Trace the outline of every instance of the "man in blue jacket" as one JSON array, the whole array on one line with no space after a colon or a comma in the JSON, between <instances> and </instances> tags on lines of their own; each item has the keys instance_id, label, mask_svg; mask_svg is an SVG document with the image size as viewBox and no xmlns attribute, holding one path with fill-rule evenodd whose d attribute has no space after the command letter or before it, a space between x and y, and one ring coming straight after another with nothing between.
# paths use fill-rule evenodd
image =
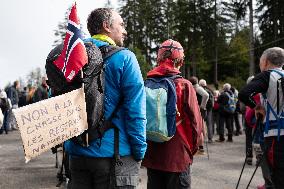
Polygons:
<instances>
[{"instance_id":1,"label":"man in blue jacket","mask_svg":"<svg viewBox=\"0 0 284 189\"><path fill-rule=\"evenodd\" d=\"M127 49L123 49L113 55L104 62L105 68L105 89L104 110L105 117L107 120L118 105L118 108L112 122L119 130L119 153L122 163L113 170L114 142L114 129L108 129L102 138L91 142L89 147L83 147L75 143L70 140L65 143L65 148L70 155L71 183L71 189L78 189L129 188L136 188L138 181L138 174L140 166L140 162L143 158L147 147L146 140L146 100L143 80L137 59L133 53ZM123 20L119 14L113 10L108 8L100 8L92 11L87 20L87 27L92 37L86 41L92 42L99 47L107 45L118 46L122 46L127 33L125 29Z\"/></svg>"}]
</instances>

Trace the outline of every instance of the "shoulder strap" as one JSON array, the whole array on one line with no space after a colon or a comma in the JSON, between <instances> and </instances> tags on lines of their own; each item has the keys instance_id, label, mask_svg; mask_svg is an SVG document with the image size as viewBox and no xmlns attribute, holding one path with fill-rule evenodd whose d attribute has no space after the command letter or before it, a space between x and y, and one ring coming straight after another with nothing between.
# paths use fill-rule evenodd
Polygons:
<instances>
[{"instance_id":1,"label":"shoulder strap","mask_svg":"<svg viewBox=\"0 0 284 189\"><path fill-rule=\"evenodd\" d=\"M99 48L102 54L103 59L105 60L112 56L114 54L122 50L127 49L123 47L122 47L107 45L106 45L99 47Z\"/></svg>"},{"instance_id":2,"label":"shoulder strap","mask_svg":"<svg viewBox=\"0 0 284 189\"><path fill-rule=\"evenodd\" d=\"M278 74L282 77L284 77L284 72L279 71L281 70L274 69L269 70Z\"/></svg>"},{"instance_id":3,"label":"shoulder strap","mask_svg":"<svg viewBox=\"0 0 284 189\"><path fill-rule=\"evenodd\" d=\"M224 93L230 98L232 98L232 96L228 93L230 92L225 91Z\"/></svg>"},{"instance_id":4,"label":"shoulder strap","mask_svg":"<svg viewBox=\"0 0 284 189\"><path fill-rule=\"evenodd\" d=\"M174 80L180 78L184 78L180 75L172 75L174 76L169 76L165 78L170 79L174 81Z\"/></svg>"}]
</instances>

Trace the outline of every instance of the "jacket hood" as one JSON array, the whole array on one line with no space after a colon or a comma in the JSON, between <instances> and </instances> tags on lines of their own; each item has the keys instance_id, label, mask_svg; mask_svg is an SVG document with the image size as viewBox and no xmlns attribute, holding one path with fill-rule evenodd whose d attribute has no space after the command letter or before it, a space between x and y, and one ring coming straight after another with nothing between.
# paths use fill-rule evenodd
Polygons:
<instances>
[{"instance_id":1,"label":"jacket hood","mask_svg":"<svg viewBox=\"0 0 284 189\"><path fill-rule=\"evenodd\" d=\"M168 76L176 75L181 73L178 69L174 68L172 60L168 59L164 60L164 61L159 63L159 66L156 67L152 70L148 72L147 77L154 77L165 76L170 75Z\"/></svg>"}]
</instances>

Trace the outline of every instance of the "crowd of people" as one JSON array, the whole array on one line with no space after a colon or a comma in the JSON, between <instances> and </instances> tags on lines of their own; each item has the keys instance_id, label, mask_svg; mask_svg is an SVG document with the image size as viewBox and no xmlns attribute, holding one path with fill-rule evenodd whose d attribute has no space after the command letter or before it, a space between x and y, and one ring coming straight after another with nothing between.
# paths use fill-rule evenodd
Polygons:
<instances>
[{"instance_id":1,"label":"crowd of people","mask_svg":"<svg viewBox=\"0 0 284 189\"><path fill-rule=\"evenodd\" d=\"M72 189L111 188L137 188L138 174L141 163L147 168L148 181L146 187L150 189L179 188L191 188L191 165L195 154L205 154L204 143L216 143L233 142L233 138L246 132L246 163L252 166L253 149L255 149L257 160L261 165L265 184L257 188L273 188L278 189L283 188L284 184L282 179L284 168L283 160L284 156L282 107L284 103L282 91L276 94L274 89L279 87L277 82L284 74L282 67L284 63L284 50L280 48L272 48L265 51L260 60L261 73L253 78L249 78L245 87L239 91L228 83L225 83L222 88L213 90L203 78L199 80L195 76L188 79L181 77L180 69L184 62L184 49L179 42L169 39L160 44L157 54L157 66L147 73L147 80L152 82L144 88L144 83L135 54L126 48L120 50L104 60L105 64L104 70L105 78L104 102L105 120L110 120L118 131L118 136L115 129L106 130L100 137L90 142L88 146L83 146L71 140L65 142L64 146L69 156L71 179L68 187ZM93 10L88 18L88 29L92 37L86 40L100 48L106 46L122 46L127 33L121 16L113 10L108 8L102 8ZM16 129L10 118L12 109L45 99L50 96L45 77L38 88L28 87L19 93L19 82L15 82L13 86L0 93L2 114L4 114L4 122L0 133L7 132L11 129ZM159 137L165 142L159 142L146 137L147 123L148 116L157 115L158 126L169 126L173 122L175 133L171 136ZM170 115L166 101L168 97L162 95L170 92L170 86L174 86L175 103L171 111L174 116L169 119ZM158 96L158 103L152 106L150 98L156 95ZM257 122L260 118L264 125L264 131L258 128ZM165 115L160 115L163 108L167 110ZM166 102L165 104L157 104L161 102ZM265 105L270 103L269 108ZM149 111L153 115L148 115ZM214 139L217 134L218 138Z\"/></svg>"},{"instance_id":2,"label":"crowd of people","mask_svg":"<svg viewBox=\"0 0 284 189\"><path fill-rule=\"evenodd\" d=\"M46 82L46 77L42 77L42 83L37 87L30 85L24 87L20 86L20 82L18 80L14 81L13 85L12 86L8 86L4 89L0 89L0 105L2 117L2 121L0 123L0 134L4 134L2 133L8 134L9 131L17 130L18 128L17 127L16 120L13 114L12 110L27 105L37 102L41 100L46 99L50 96L49 94L49 90L48 86Z\"/></svg>"}]
</instances>

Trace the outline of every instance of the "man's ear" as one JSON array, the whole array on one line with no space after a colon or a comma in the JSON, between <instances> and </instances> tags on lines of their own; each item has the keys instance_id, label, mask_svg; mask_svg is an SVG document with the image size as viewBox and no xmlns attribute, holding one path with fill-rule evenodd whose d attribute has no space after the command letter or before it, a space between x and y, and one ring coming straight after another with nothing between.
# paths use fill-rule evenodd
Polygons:
<instances>
[{"instance_id":1,"label":"man's ear","mask_svg":"<svg viewBox=\"0 0 284 189\"><path fill-rule=\"evenodd\" d=\"M103 30L108 33L111 33L110 27L108 23L104 21L103 24Z\"/></svg>"},{"instance_id":2,"label":"man's ear","mask_svg":"<svg viewBox=\"0 0 284 189\"><path fill-rule=\"evenodd\" d=\"M271 64L269 60L265 59L265 67L268 68L270 64Z\"/></svg>"}]
</instances>

